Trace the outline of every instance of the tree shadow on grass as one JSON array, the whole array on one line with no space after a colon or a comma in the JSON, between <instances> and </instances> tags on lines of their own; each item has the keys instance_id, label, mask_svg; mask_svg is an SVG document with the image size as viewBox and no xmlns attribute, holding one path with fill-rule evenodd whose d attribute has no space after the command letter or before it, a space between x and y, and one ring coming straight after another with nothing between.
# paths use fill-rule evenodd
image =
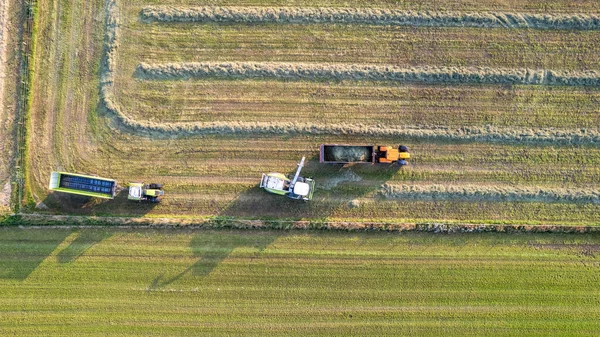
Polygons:
<instances>
[{"instance_id":1,"label":"tree shadow on grass","mask_svg":"<svg viewBox=\"0 0 600 337\"><path fill-rule=\"evenodd\" d=\"M73 231L66 229L53 230L49 231L42 229L24 229L11 227L9 228L0 228L0 279L24 280L49 256L54 252L57 248Z\"/></svg>"}]
</instances>

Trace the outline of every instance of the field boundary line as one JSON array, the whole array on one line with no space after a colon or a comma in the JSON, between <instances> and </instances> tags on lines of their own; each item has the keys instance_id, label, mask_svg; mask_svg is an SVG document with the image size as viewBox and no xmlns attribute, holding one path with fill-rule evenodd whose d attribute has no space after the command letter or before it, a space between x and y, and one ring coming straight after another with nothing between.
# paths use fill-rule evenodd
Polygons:
<instances>
[{"instance_id":1,"label":"field boundary line","mask_svg":"<svg viewBox=\"0 0 600 337\"><path fill-rule=\"evenodd\" d=\"M146 6L141 10L140 15L142 19L148 22L183 22L250 23L316 24L328 23L339 24L357 24L438 27L504 28L515 28L589 30L600 30L600 15L592 14L545 14L501 12L417 11L376 8L345 8L321 7L305 8L299 7L215 6L193 7L157 6Z\"/></svg>"},{"instance_id":2,"label":"field boundary line","mask_svg":"<svg viewBox=\"0 0 600 337\"><path fill-rule=\"evenodd\" d=\"M547 223L533 224L468 223L456 221L421 221L417 222L401 221L341 221L333 219L300 220L246 219L228 217L180 218L147 218L111 217L34 214L23 214L6 219L0 223L0 227L25 226L29 229L67 228L96 228L103 226L112 228L129 229L143 228L154 229L194 230L235 229L276 230L306 230L355 231L408 232L457 233L497 232L508 233L514 232L529 233L600 233L600 226L586 225L548 224Z\"/></svg>"}]
</instances>

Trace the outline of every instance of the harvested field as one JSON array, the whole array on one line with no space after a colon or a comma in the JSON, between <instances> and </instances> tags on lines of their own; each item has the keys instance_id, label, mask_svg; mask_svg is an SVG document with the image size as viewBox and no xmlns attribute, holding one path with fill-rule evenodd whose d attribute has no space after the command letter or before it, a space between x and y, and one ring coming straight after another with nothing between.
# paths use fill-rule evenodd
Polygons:
<instances>
[{"instance_id":1,"label":"harvested field","mask_svg":"<svg viewBox=\"0 0 600 337\"><path fill-rule=\"evenodd\" d=\"M121 335L134 336L163 335L175 336L206 335L287 336L375 335L398 334L433 336L529 335L544 336L548 334L594 336L600 328L599 290L598 283L600 242L596 235L500 234L454 234L450 235L263 231L200 231L92 229L31 229L3 228L0 237L0 303L4 311L0 318L0 334L15 336L80 335L93 336Z\"/></svg>"},{"instance_id":2,"label":"harvested field","mask_svg":"<svg viewBox=\"0 0 600 337\"><path fill-rule=\"evenodd\" d=\"M440 27L377 25L354 22L348 24L305 22L166 22L141 19L151 2L106 0L81 3L40 0L38 23L37 43L48 47L37 50L31 130L32 150L25 203L31 213L190 219L218 217L406 222L437 221L441 222L597 225L600 207L597 203L600 173L600 90L596 84L600 51L598 30L467 27ZM116 178L122 188L130 181L160 182L168 195L159 205L128 204L124 190L112 201L89 200L47 191L48 172L59 169ZM407 168L359 165L344 168L317 164L320 143L409 145L413 156ZM318 185L313 202L302 205L257 189L261 172L291 173L302 156L309 158L303 174L314 177ZM532 16L579 17L571 2L557 2L553 10L518 1L482 4L463 1L447 1L447 11L465 13L526 13ZM372 3L317 1L297 3L297 8L330 8L334 14L353 7L356 13L369 13L380 7L388 12L407 11L420 12L431 9L379 1ZM207 4L170 1L164 5L193 10ZM580 8L591 18L599 14L583 1ZM255 2L235 3L243 11L254 11ZM279 9L282 4L271 1L260 5ZM210 5L230 6L234 3L216 2Z\"/></svg>"}]
</instances>

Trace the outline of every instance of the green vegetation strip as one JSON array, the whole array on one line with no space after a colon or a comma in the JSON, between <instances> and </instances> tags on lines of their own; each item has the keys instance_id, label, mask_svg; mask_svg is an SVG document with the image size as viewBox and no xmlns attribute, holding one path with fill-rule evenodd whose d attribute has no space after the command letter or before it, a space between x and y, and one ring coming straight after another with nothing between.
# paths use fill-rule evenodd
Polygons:
<instances>
[{"instance_id":1,"label":"green vegetation strip","mask_svg":"<svg viewBox=\"0 0 600 337\"><path fill-rule=\"evenodd\" d=\"M193 231L93 229L29 229L1 228L0 251L0 334L14 336L82 335L91 336L209 335L214 336L340 336L344 335L501 336L526 335L530 336L565 335L594 336L600 328L600 291L598 283L600 241L597 235L495 234L456 234L450 235L408 234L247 231Z\"/></svg>"},{"instance_id":2,"label":"green vegetation strip","mask_svg":"<svg viewBox=\"0 0 600 337\"><path fill-rule=\"evenodd\" d=\"M135 71L137 76L146 79L161 79L218 78L268 79L273 78L284 80L354 80L404 82L439 83L492 84L551 85L568 86L600 86L600 71L570 71L492 68L484 67L439 67L427 66L408 68L384 65L302 63L266 62L179 62L175 63L154 64L140 63Z\"/></svg>"},{"instance_id":3,"label":"green vegetation strip","mask_svg":"<svg viewBox=\"0 0 600 337\"><path fill-rule=\"evenodd\" d=\"M302 24L329 23L415 26L452 27L516 28L555 29L586 30L600 30L600 15L588 14L543 14L500 12L450 12L428 11L412 11L377 8L343 8L259 7L192 7L150 6L142 8L141 15L144 20L163 22L222 22L245 23L298 23Z\"/></svg>"}]
</instances>

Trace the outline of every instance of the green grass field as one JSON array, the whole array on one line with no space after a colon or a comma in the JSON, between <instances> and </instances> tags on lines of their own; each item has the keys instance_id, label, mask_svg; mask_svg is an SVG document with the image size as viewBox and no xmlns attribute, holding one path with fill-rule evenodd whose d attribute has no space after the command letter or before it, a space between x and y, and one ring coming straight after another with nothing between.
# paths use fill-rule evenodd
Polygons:
<instances>
[{"instance_id":1,"label":"green grass field","mask_svg":"<svg viewBox=\"0 0 600 337\"><path fill-rule=\"evenodd\" d=\"M0 336L151 336L228 335L335 336L355 335L492 336L595 336L600 329L600 239L597 235L469 234L441 235L426 234L344 233L282 231L227 231L91 229L33 229L1 228L0 236Z\"/></svg>"}]
</instances>

